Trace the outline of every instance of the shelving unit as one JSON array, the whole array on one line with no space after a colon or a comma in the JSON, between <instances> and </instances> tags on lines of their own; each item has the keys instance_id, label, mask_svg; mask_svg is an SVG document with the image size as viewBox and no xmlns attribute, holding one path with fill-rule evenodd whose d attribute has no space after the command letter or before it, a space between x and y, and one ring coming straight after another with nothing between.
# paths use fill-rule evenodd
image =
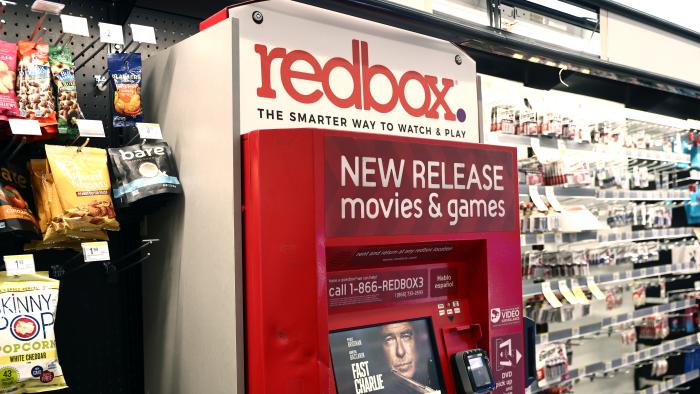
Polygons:
<instances>
[{"instance_id":1,"label":"shelving unit","mask_svg":"<svg viewBox=\"0 0 700 394\"><path fill-rule=\"evenodd\" d=\"M696 379L700 376L700 370L696 370L680 375L676 376L661 383L645 389L636 391L635 394L661 394L685 384Z\"/></svg>"},{"instance_id":2,"label":"shelving unit","mask_svg":"<svg viewBox=\"0 0 700 394\"><path fill-rule=\"evenodd\" d=\"M577 233L533 233L521 235L521 246L533 246L537 245L546 246L559 246L563 243L570 243L588 241L597 241L599 244L626 241L643 241L659 239L668 239L690 237L694 236L694 232L693 228L669 228L665 229L655 229L631 231L619 231L615 230L607 231L585 231Z\"/></svg>"},{"instance_id":3,"label":"shelving unit","mask_svg":"<svg viewBox=\"0 0 700 394\"><path fill-rule=\"evenodd\" d=\"M623 355L623 357L607 361L590 364L582 367L569 370L568 377L561 381L541 386L537 386L531 389L531 393L537 393L553 386L566 384L596 374L609 372L633 365L658 357L692 346L700 344L700 336L693 334L674 340L665 342L664 344L647 348L643 350L628 354Z\"/></svg>"},{"instance_id":4,"label":"shelving unit","mask_svg":"<svg viewBox=\"0 0 700 394\"><path fill-rule=\"evenodd\" d=\"M543 283L547 283L551 288L555 292L559 290L559 281L565 281L570 289L573 283L583 288L588 287L588 279L592 278L597 285L607 285L652 277L674 273L696 273L700 272L695 264L687 263L680 264L670 264L659 266L637 269L630 271L586 277L568 278L555 279L537 283L523 284L523 298L544 294L542 289Z\"/></svg>"},{"instance_id":5,"label":"shelving unit","mask_svg":"<svg viewBox=\"0 0 700 394\"><path fill-rule=\"evenodd\" d=\"M696 303L691 300L685 300L672 303L639 309L633 312L620 314L613 317L605 318L602 321L573 328L556 331L537 335L536 340L536 345L542 345L551 342L565 341L599 333L606 329L625 324L632 323L638 320L661 313L671 312L691 307Z\"/></svg>"}]
</instances>

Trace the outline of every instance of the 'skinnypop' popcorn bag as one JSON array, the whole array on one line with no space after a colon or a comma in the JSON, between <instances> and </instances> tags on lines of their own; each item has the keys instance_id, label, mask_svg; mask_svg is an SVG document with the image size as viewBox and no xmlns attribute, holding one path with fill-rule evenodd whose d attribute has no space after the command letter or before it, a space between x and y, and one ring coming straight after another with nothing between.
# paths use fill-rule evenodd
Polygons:
<instances>
[{"instance_id":1,"label":"'skinnypop' popcorn bag","mask_svg":"<svg viewBox=\"0 0 700 394\"><path fill-rule=\"evenodd\" d=\"M0 394L11 394L34 393L62 389L67 387L58 359L54 330L59 290L59 280L50 279L47 272L40 272L32 275L8 276L6 272L0 272Z\"/></svg>"}]
</instances>

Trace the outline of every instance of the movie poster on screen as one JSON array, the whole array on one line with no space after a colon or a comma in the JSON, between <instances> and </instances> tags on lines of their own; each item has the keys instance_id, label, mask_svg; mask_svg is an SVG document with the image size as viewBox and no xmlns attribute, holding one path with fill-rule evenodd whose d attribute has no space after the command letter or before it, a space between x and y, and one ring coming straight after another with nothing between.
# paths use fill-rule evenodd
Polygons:
<instances>
[{"instance_id":1,"label":"movie poster on screen","mask_svg":"<svg viewBox=\"0 0 700 394\"><path fill-rule=\"evenodd\" d=\"M434 340L427 320L421 319L382 324L374 326L334 332L330 334L331 353L337 391L338 394L363 394L368 393L391 394L446 394L439 373L437 354L434 348Z\"/></svg>"}]
</instances>

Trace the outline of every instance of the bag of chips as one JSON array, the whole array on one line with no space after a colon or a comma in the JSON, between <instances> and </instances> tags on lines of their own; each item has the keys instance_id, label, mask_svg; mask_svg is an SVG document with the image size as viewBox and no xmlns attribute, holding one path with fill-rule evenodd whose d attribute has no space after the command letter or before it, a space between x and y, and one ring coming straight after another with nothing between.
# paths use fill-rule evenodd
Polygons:
<instances>
[{"instance_id":1,"label":"bag of chips","mask_svg":"<svg viewBox=\"0 0 700 394\"><path fill-rule=\"evenodd\" d=\"M64 46L51 45L49 49L49 57L50 61L52 78L56 88L57 103L58 127L59 134L68 134L70 139L78 135L77 120L81 118L82 114L78 102L78 96L76 88L76 82L72 55L69 48Z\"/></svg>"},{"instance_id":2,"label":"bag of chips","mask_svg":"<svg viewBox=\"0 0 700 394\"><path fill-rule=\"evenodd\" d=\"M118 185L113 191L113 196L128 205L147 197L166 194L182 194L182 189L169 145L163 141L153 142L117 148L112 148L108 150L111 163Z\"/></svg>"},{"instance_id":3,"label":"bag of chips","mask_svg":"<svg viewBox=\"0 0 700 394\"><path fill-rule=\"evenodd\" d=\"M54 103L51 86L51 74L49 64L49 57L48 44L44 42L18 41L19 62L17 72L18 99L20 116L26 118L38 120L40 124L48 133L56 133L55 125L57 124L54 107Z\"/></svg>"},{"instance_id":4,"label":"bag of chips","mask_svg":"<svg viewBox=\"0 0 700 394\"><path fill-rule=\"evenodd\" d=\"M32 195L29 176L24 168L7 162L0 163L0 234L10 232L23 238L32 239L36 239L40 233L37 222L31 210L30 206Z\"/></svg>"},{"instance_id":5,"label":"bag of chips","mask_svg":"<svg viewBox=\"0 0 700 394\"><path fill-rule=\"evenodd\" d=\"M9 118L15 118L20 116L14 85L16 79L17 57L17 45L9 42L0 41L0 120L6 120Z\"/></svg>"},{"instance_id":6,"label":"bag of chips","mask_svg":"<svg viewBox=\"0 0 700 394\"><path fill-rule=\"evenodd\" d=\"M107 164L107 154L104 149L67 146L46 145L45 148L53 181L60 201L62 212L59 218L54 217L54 221L59 221L67 230L82 231L103 230L118 231L119 227L112 200L110 196L111 186Z\"/></svg>"},{"instance_id":7,"label":"bag of chips","mask_svg":"<svg viewBox=\"0 0 700 394\"><path fill-rule=\"evenodd\" d=\"M137 53L111 53L108 58L108 69L115 86L114 99L114 106L113 127L129 127L134 126L136 122L143 122L143 111L141 105L141 88L142 70L141 55Z\"/></svg>"},{"instance_id":8,"label":"bag of chips","mask_svg":"<svg viewBox=\"0 0 700 394\"><path fill-rule=\"evenodd\" d=\"M34 274L8 277L6 272L0 272L0 393L32 393L63 389L67 387L58 358L54 328L59 291L59 280L50 279L47 272L38 272Z\"/></svg>"}]
</instances>

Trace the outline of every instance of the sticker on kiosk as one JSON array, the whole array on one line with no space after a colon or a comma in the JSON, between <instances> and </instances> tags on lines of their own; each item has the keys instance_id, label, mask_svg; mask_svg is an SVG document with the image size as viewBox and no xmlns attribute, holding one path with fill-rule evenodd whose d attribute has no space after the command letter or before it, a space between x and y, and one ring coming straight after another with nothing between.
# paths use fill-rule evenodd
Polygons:
<instances>
[{"instance_id":1,"label":"sticker on kiosk","mask_svg":"<svg viewBox=\"0 0 700 394\"><path fill-rule=\"evenodd\" d=\"M399 394L411 392L437 394L442 394L446 392L439 373L437 353L435 349L435 340L428 319L418 319L376 325L367 327L337 331L330 334L331 355L333 364L337 393L342 394L378 393L385 394Z\"/></svg>"}]
</instances>

